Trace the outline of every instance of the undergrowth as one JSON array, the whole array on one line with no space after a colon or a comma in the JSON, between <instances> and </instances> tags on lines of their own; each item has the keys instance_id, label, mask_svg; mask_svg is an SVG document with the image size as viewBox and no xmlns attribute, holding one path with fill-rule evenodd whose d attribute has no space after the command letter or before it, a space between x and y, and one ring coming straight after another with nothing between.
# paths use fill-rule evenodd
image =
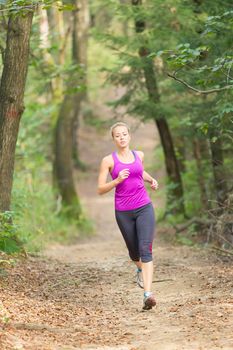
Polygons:
<instances>
[{"instance_id":1,"label":"undergrowth","mask_svg":"<svg viewBox=\"0 0 233 350\"><path fill-rule=\"evenodd\" d=\"M43 180L40 175L32 178L31 174L21 173L15 176L12 197L12 211L2 214L0 220L0 250L10 253L20 252L23 248L28 252L40 252L48 243L56 241L63 243L69 243L74 241L83 235L93 234L93 224L90 220L86 218L85 213L78 219L69 219L59 212L57 206L51 186Z\"/></svg>"}]
</instances>

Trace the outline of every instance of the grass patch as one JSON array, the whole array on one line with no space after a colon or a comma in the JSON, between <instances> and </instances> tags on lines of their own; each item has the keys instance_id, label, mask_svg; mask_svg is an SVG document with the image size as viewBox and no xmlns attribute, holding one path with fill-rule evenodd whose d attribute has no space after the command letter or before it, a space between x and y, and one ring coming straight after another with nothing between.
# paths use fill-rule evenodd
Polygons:
<instances>
[{"instance_id":1,"label":"grass patch","mask_svg":"<svg viewBox=\"0 0 233 350\"><path fill-rule=\"evenodd\" d=\"M39 175L34 177L22 176L22 172L15 176L14 183L12 201L12 208L14 215L14 225L18 227L17 235L24 245L27 252L38 252L44 248L49 242L55 241L63 243L70 243L85 235L93 234L93 223L85 217L85 213L78 219L69 219L63 215L57 212L57 204L55 200L51 185L43 178L45 174Z\"/></svg>"}]
</instances>

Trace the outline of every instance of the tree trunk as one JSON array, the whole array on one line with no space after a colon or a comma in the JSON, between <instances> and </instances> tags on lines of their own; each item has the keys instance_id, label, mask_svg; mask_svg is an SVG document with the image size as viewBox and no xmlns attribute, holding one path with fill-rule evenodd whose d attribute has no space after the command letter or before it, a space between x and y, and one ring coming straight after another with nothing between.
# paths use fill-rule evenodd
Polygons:
<instances>
[{"instance_id":1,"label":"tree trunk","mask_svg":"<svg viewBox=\"0 0 233 350\"><path fill-rule=\"evenodd\" d=\"M49 28L47 11L45 10L40 7L38 8L39 18L39 22L40 40L40 47L47 50L48 49L50 45L49 38ZM46 54L48 54L47 51Z\"/></svg>"},{"instance_id":2,"label":"tree trunk","mask_svg":"<svg viewBox=\"0 0 233 350\"><path fill-rule=\"evenodd\" d=\"M52 39L53 45L58 48L55 54L46 52L45 61L48 65L51 64L54 66L55 64L60 65L64 65L65 61L65 50L67 38L64 34L64 28L63 15L62 11L59 11L56 7L52 7L47 10L41 10L42 18L44 18L44 22L48 21L47 22L46 26L49 33L48 33ZM53 103L61 102L60 101L62 97L63 89L63 80L61 75L56 75L51 81L51 90ZM41 30L41 34L43 34L42 29L42 25L40 25ZM67 34L68 36L69 32L68 30Z\"/></svg>"},{"instance_id":3,"label":"tree trunk","mask_svg":"<svg viewBox=\"0 0 233 350\"><path fill-rule=\"evenodd\" d=\"M222 143L219 137L215 142L210 141L210 147L211 151L212 161L214 180L216 192L216 199L219 206L220 207L222 206L227 196L227 187L223 164L224 162L222 148Z\"/></svg>"},{"instance_id":4,"label":"tree trunk","mask_svg":"<svg viewBox=\"0 0 233 350\"><path fill-rule=\"evenodd\" d=\"M176 146L176 150L178 165L181 172L181 173L185 173L186 171L186 163L185 165L186 157L186 140L184 136L180 135L179 136L173 137L174 143Z\"/></svg>"},{"instance_id":5,"label":"tree trunk","mask_svg":"<svg viewBox=\"0 0 233 350\"><path fill-rule=\"evenodd\" d=\"M77 65L77 69L70 74L70 78L67 85L67 89L59 114L55 132L55 151L54 172L55 184L56 184L62 199L62 208L69 216L80 217L82 212L80 203L75 188L73 173L73 143L74 125L80 110L81 92L75 92L76 86L82 84L78 67L79 63L77 56L78 55L77 40L77 31L78 21L77 17L78 11L74 10L72 18L73 21L72 26L72 62Z\"/></svg>"},{"instance_id":6,"label":"tree trunk","mask_svg":"<svg viewBox=\"0 0 233 350\"><path fill-rule=\"evenodd\" d=\"M72 56L74 64L80 65L83 69L82 74L82 79L79 83L83 85L82 91L78 92L75 101L74 111L73 126L72 131L73 129L72 141L73 139L73 156L75 167L83 169L85 167L80 160L79 154L78 137L79 122L81 107L82 103L87 100L87 56L88 36L88 32L90 24L89 12L88 1L84 0L74 0L76 9L73 12L73 17Z\"/></svg>"},{"instance_id":7,"label":"tree trunk","mask_svg":"<svg viewBox=\"0 0 233 350\"><path fill-rule=\"evenodd\" d=\"M32 11L19 15L11 15L8 22L7 36L7 40L4 58L4 66L1 80L0 91L0 211L2 212L10 210L12 184L13 180L15 150L17 139L20 119L24 109L23 99L26 81L28 66L30 35L32 23L33 13Z\"/></svg>"},{"instance_id":8,"label":"tree trunk","mask_svg":"<svg viewBox=\"0 0 233 350\"><path fill-rule=\"evenodd\" d=\"M165 118L161 118L159 119L155 119L156 124L159 132L162 145L165 157L165 161L166 169L170 184L172 184L172 188L168 192L168 208L171 208L172 213L180 213L185 214L184 201L183 186L182 181L174 148L172 138L170 131L169 126Z\"/></svg>"},{"instance_id":9,"label":"tree trunk","mask_svg":"<svg viewBox=\"0 0 233 350\"><path fill-rule=\"evenodd\" d=\"M202 162L202 153L201 144L202 140L199 140L195 138L193 141L193 154L196 161L197 170L198 174L198 180L200 191L200 196L201 202L203 209L207 211L209 208L210 210L206 188L204 174L204 170Z\"/></svg>"},{"instance_id":10,"label":"tree trunk","mask_svg":"<svg viewBox=\"0 0 233 350\"><path fill-rule=\"evenodd\" d=\"M59 48L58 55L57 53L53 55L54 57L55 62L59 65L63 65L65 62L65 49L64 51L66 37L65 35L64 24L63 15L63 11L59 11L56 7L52 7L47 10L47 15L50 33L52 36L53 45L57 46Z\"/></svg>"},{"instance_id":11,"label":"tree trunk","mask_svg":"<svg viewBox=\"0 0 233 350\"><path fill-rule=\"evenodd\" d=\"M64 99L61 107L55 131L55 153L54 170L54 174L59 192L61 196L62 202L62 210L69 216L78 218L81 214L81 208L79 200L75 188L73 174L72 149L72 128L74 95L67 94Z\"/></svg>"},{"instance_id":12,"label":"tree trunk","mask_svg":"<svg viewBox=\"0 0 233 350\"><path fill-rule=\"evenodd\" d=\"M7 27L7 23L6 19L4 15L3 15L1 16L0 17L0 47L1 59L2 63L4 63L4 57L5 49L6 39ZM0 75L2 69L0 68ZM0 64L0 66L1 68L2 64Z\"/></svg>"},{"instance_id":13,"label":"tree trunk","mask_svg":"<svg viewBox=\"0 0 233 350\"><path fill-rule=\"evenodd\" d=\"M168 178L170 183L172 183L172 186L168 192L167 203L168 209L174 213L180 213L185 214L182 179L181 178L172 138L169 127L164 115L154 117L154 120L158 129L164 153L165 157L165 161ZM142 60L146 86L148 93L149 98L154 104L159 103L160 99L156 77L152 60L148 56L150 52L147 47L141 47L139 50L139 54ZM135 23L135 29L137 33L143 32L145 28L145 22L138 19ZM142 0L132 0L132 5L137 6L142 4Z\"/></svg>"}]
</instances>

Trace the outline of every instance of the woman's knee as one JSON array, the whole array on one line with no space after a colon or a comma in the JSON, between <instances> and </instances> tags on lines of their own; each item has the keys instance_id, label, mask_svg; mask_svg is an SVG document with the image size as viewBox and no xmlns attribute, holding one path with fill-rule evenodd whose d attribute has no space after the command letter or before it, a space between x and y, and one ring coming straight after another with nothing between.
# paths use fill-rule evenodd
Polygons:
<instances>
[{"instance_id":1,"label":"woman's knee","mask_svg":"<svg viewBox=\"0 0 233 350\"><path fill-rule=\"evenodd\" d=\"M153 260L152 251L152 246L153 242L149 241L142 240L144 241L140 241L139 244L140 255L141 261L145 263L149 262Z\"/></svg>"},{"instance_id":2,"label":"woman's knee","mask_svg":"<svg viewBox=\"0 0 233 350\"><path fill-rule=\"evenodd\" d=\"M138 253L133 251L130 251L129 249L129 255L131 260L135 262L140 260L140 257Z\"/></svg>"},{"instance_id":3,"label":"woman's knee","mask_svg":"<svg viewBox=\"0 0 233 350\"><path fill-rule=\"evenodd\" d=\"M153 261L153 257L151 253L150 255L142 256L141 259L142 263L147 263Z\"/></svg>"}]
</instances>

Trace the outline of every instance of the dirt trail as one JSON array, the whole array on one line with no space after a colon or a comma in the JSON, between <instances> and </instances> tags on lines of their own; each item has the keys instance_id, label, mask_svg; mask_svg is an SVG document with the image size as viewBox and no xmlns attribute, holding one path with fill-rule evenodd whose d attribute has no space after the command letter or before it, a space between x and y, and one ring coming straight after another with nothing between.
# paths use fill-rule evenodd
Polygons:
<instances>
[{"instance_id":1,"label":"dirt trail","mask_svg":"<svg viewBox=\"0 0 233 350\"><path fill-rule=\"evenodd\" d=\"M2 324L1 349L50 350L69 350L74 349L109 350L198 350L233 349L232 325L233 321L233 301L232 294L233 280L232 265L226 264L202 250L179 246L174 248L160 239L163 233L162 228L158 227L158 235L154 243L155 267L153 288L159 305L151 311L141 312L142 292L136 285L134 281L135 268L128 259L126 249L114 220L113 203L113 193L98 198L96 191L96 172L99 160L110 146L106 135L101 136L103 142L99 142L98 137L94 138L91 129L86 128L82 134L83 140L81 150L84 161L90 165L89 173L78 174L79 192L83 199L83 206L95 223L96 229L96 236L80 240L76 244L65 246L57 244L47 248L40 257L30 257L13 268L8 274L2 277L1 297L2 301L0 308ZM150 125L138 132L145 133L150 141L153 137L154 129ZM149 142L143 149L151 156L154 145ZM92 138L92 148L85 147ZM155 206L164 204L158 200Z\"/></svg>"}]
</instances>

